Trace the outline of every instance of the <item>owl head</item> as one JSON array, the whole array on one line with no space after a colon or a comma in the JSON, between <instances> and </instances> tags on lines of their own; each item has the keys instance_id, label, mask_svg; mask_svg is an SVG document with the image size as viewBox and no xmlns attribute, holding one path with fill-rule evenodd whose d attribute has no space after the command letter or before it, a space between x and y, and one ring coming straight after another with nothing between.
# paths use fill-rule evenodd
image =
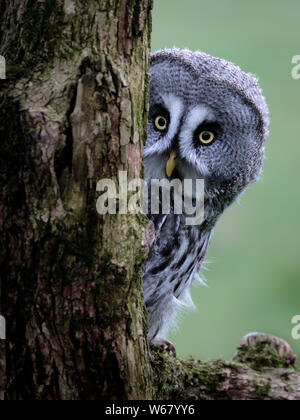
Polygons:
<instances>
[{"instance_id":1,"label":"owl head","mask_svg":"<svg viewBox=\"0 0 300 420\"><path fill-rule=\"evenodd\" d=\"M146 180L168 178L191 179L205 179L206 196L217 200L225 206L230 204L245 188L249 184L257 179L261 170L264 157L264 144L268 131L269 122L268 109L257 80L253 75L245 73L237 66L225 60L198 51L196 52L174 48L156 52L152 55L150 71L151 75L148 128L148 136L145 148Z\"/></svg>"}]
</instances>

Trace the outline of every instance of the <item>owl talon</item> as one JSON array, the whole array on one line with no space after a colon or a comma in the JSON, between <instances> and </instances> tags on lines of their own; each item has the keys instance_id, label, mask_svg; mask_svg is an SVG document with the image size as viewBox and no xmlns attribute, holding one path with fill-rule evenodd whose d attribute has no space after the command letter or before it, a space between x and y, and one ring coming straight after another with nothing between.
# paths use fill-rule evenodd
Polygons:
<instances>
[{"instance_id":1,"label":"owl talon","mask_svg":"<svg viewBox=\"0 0 300 420\"><path fill-rule=\"evenodd\" d=\"M167 340L159 338L157 338L152 341L151 340L151 345L157 348L160 348L163 352L172 353L175 358L177 357L176 352L176 350L173 344Z\"/></svg>"}]
</instances>

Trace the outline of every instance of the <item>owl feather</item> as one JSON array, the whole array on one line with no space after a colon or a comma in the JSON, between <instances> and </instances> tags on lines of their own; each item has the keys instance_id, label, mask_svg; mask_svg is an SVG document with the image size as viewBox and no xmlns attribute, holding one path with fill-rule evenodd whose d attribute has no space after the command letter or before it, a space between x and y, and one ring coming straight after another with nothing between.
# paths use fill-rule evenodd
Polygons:
<instances>
[{"instance_id":1,"label":"owl feather","mask_svg":"<svg viewBox=\"0 0 300 420\"><path fill-rule=\"evenodd\" d=\"M188 179L195 183L197 179L204 180L204 217L199 225L187 225L187 213L176 214L175 194L174 190L170 200L170 211L165 215L162 209L161 202L166 191L162 188L157 197L160 204L158 214L153 214L149 203L148 216L155 227L155 239L143 268L143 280L145 301L149 317L149 340L160 343L166 340L170 328L175 324L178 313L182 310L193 306L190 291L191 285L198 279L216 223L226 208L236 201L250 184L258 179L264 159L264 143L268 134L269 120L268 108L256 77L243 71L237 66L225 60L197 51L192 51L173 48L159 51L152 55L150 72L151 76L149 104L148 136L145 148L145 162L146 178L149 188L149 196L153 198L152 180L177 179L183 183ZM193 199L197 201L197 195L193 191Z\"/></svg>"}]
</instances>

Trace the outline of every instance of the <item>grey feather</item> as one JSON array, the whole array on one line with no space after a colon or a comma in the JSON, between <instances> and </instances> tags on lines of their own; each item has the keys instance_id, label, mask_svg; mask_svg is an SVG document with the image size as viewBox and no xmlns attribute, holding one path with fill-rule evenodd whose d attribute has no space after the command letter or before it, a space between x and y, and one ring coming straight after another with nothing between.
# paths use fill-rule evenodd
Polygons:
<instances>
[{"instance_id":1,"label":"grey feather","mask_svg":"<svg viewBox=\"0 0 300 420\"><path fill-rule=\"evenodd\" d=\"M170 215L148 215L155 225L156 238L144 266L143 275L145 301L149 316L149 339L166 338L179 310L193 304L190 295L190 287L197 277L203 263L216 222L227 207L231 205L244 191L248 185L258 179L264 159L264 143L268 134L269 120L268 108L256 78L228 61L199 52L176 49L169 49L156 52L152 55L151 66L150 105L148 127L148 136L145 148L145 159L146 179L149 185L152 179L166 179L165 169L171 150L177 149L176 171L173 176L182 179L205 179L205 217L201 226L187 226L185 215L176 215L172 206ZM194 141L197 128L209 123L216 127L215 140L210 146L204 146ZM161 133L154 127L154 120L162 108L169 116L168 129Z\"/></svg>"}]
</instances>

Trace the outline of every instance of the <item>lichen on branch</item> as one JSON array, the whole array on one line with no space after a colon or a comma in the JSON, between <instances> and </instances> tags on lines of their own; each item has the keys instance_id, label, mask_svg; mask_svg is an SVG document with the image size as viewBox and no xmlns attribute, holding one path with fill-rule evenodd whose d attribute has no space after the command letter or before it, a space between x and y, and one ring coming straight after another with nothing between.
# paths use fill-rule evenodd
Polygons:
<instances>
[{"instance_id":1,"label":"lichen on branch","mask_svg":"<svg viewBox=\"0 0 300 420\"><path fill-rule=\"evenodd\" d=\"M250 342L246 343L247 340L243 339L233 362L226 362L222 360L216 360L205 362L191 358L186 361L175 358L172 353L168 353L163 349L152 348L152 364L154 376L156 395L157 399L176 400L300 400L300 371L286 361L291 359L290 346L283 340L270 336L258 334L252 336ZM289 351L283 354L280 345L285 347Z\"/></svg>"}]
</instances>

